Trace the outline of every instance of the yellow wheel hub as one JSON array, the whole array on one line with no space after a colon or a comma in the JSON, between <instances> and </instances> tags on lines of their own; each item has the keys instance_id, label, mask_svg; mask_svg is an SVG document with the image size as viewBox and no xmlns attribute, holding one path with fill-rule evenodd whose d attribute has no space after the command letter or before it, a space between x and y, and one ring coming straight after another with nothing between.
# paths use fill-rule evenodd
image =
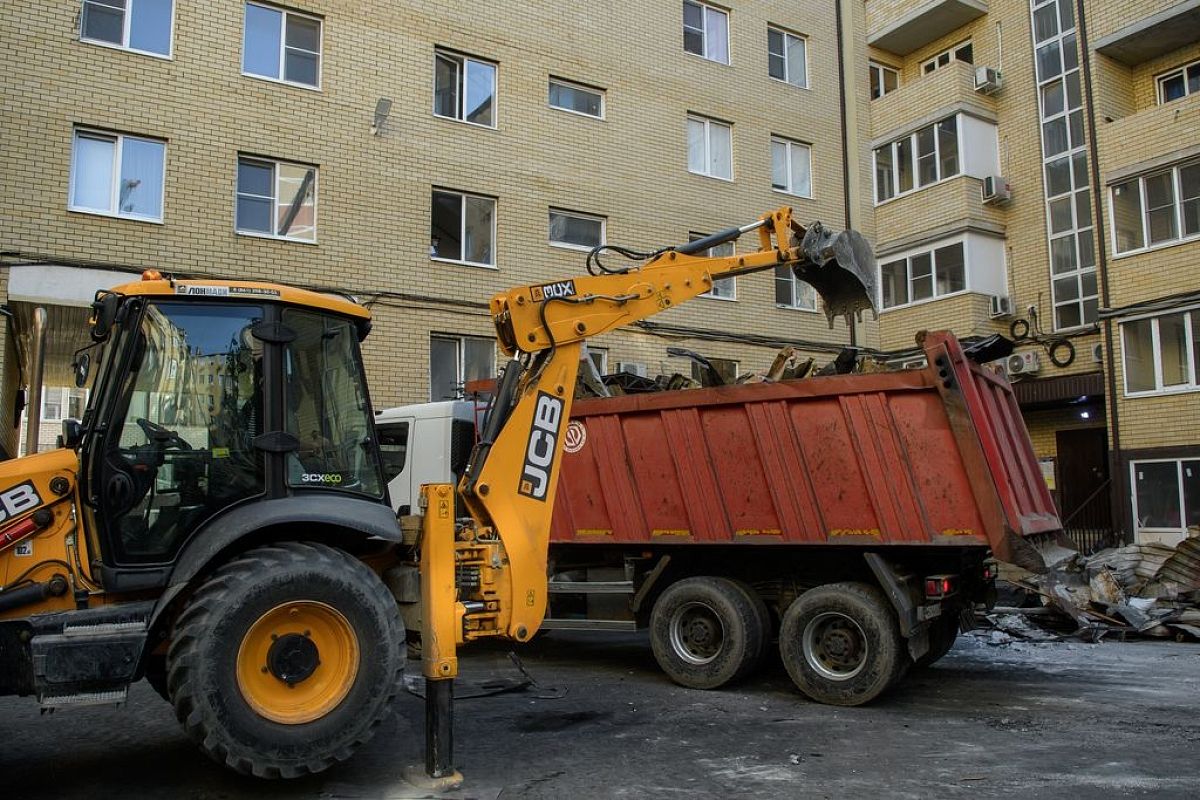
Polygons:
<instances>
[{"instance_id":1,"label":"yellow wheel hub","mask_svg":"<svg viewBox=\"0 0 1200 800\"><path fill-rule=\"evenodd\" d=\"M303 724L319 719L337 707L353 686L359 666L359 643L353 628L343 614L329 605L314 601L294 601L279 605L262 615L244 634L237 656L237 681L244 700L262 717L281 724Z\"/></svg>"}]
</instances>

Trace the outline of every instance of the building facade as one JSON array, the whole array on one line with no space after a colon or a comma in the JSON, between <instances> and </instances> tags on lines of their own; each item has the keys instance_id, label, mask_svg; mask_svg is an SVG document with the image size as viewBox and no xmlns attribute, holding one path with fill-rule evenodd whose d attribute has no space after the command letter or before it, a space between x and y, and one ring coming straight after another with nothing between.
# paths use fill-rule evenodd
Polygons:
<instances>
[{"instance_id":1,"label":"building facade","mask_svg":"<svg viewBox=\"0 0 1200 800\"><path fill-rule=\"evenodd\" d=\"M497 366L485 301L502 288L578 274L590 246L603 242L644 250L682 242L789 204L799 220L858 228L875 242L880 268L880 319L829 329L808 288L786 275L757 274L718 284L708 297L590 343L600 369L687 374L691 364L666 354L671 344L701 352L732 373L764 369L785 344L825 361L851 341L900 366L919 361L913 336L922 329L951 328L961 336L1018 334L1017 356L1006 360L1048 481L1072 527L1085 537L1116 529L1127 537L1172 539L1200 520L1200 221L1200 27L1193 2L1026 0L581 3L299 2L140 0L21 0L0 8L0 42L9 53L0 90L0 297L10 314L0 347L0 442L5 456L18 452L19 391L30 383L28 339L35 307L49 311L44 417L52 420L81 398L67 388L72 354L82 347L90 295L153 268L183 277L266 279L349 293L372 307L376 324L364 347L376 407L446 398Z\"/></svg>"}]
</instances>

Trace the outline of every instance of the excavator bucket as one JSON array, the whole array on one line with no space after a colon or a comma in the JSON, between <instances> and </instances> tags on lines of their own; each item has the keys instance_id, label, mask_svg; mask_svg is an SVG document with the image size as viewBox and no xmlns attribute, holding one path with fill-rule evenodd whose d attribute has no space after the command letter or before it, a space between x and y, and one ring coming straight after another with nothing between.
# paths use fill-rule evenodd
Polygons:
<instances>
[{"instance_id":1,"label":"excavator bucket","mask_svg":"<svg viewBox=\"0 0 1200 800\"><path fill-rule=\"evenodd\" d=\"M877 290L876 280L877 268L872 249L866 238L853 229L834 233L817 222L805 229L799 244L808 260L793 267L796 277L811 285L822 300L830 329L836 317L845 317L848 325L853 318L861 318L861 311L868 309L877 314L876 302Z\"/></svg>"}]
</instances>

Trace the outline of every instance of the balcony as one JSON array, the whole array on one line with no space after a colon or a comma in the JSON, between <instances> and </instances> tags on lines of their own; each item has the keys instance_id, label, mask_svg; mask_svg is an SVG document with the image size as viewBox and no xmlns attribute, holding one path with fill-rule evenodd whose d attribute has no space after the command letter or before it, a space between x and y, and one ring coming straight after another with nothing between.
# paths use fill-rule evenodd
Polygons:
<instances>
[{"instance_id":1,"label":"balcony","mask_svg":"<svg viewBox=\"0 0 1200 800\"><path fill-rule=\"evenodd\" d=\"M876 251L885 254L907 250L924 242L971 230L992 235L1003 235L1005 231L1006 213L997 207L983 204L979 180L965 175L958 175L876 206L875 215L877 236Z\"/></svg>"},{"instance_id":2,"label":"balcony","mask_svg":"<svg viewBox=\"0 0 1200 800\"><path fill-rule=\"evenodd\" d=\"M901 56L906 56L987 13L987 3L983 0L869 0L866 5L867 43Z\"/></svg>"},{"instance_id":3,"label":"balcony","mask_svg":"<svg viewBox=\"0 0 1200 800\"><path fill-rule=\"evenodd\" d=\"M1095 50L1128 66L1135 66L1195 42L1200 28L1200 0L1186 0L1182 2L1167 3L1159 2L1154 5L1167 6L1157 12L1143 16L1096 40L1094 44Z\"/></svg>"},{"instance_id":4,"label":"balcony","mask_svg":"<svg viewBox=\"0 0 1200 800\"><path fill-rule=\"evenodd\" d=\"M1179 100L1153 106L1110 122L1099 122L1097 133L1101 179L1104 184L1114 183L1127 177L1156 169L1198 154L1196 131L1200 129L1200 95L1195 94Z\"/></svg>"},{"instance_id":5,"label":"balcony","mask_svg":"<svg viewBox=\"0 0 1200 800\"><path fill-rule=\"evenodd\" d=\"M904 84L898 89L870 102L871 136L875 139L901 134L923 121L933 121L957 110L967 110L989 120L996 120L996 99L974 91L974 66L961 61L953 61L934 72Z\"/></svg>"}]
</instances>

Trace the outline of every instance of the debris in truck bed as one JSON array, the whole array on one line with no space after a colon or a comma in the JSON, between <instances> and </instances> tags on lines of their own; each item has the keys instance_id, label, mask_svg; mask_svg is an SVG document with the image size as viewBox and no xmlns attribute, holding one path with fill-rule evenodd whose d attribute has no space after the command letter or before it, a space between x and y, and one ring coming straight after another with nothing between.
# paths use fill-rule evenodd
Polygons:
<instances>
[{"instance_id":1,"label":"debris in truck bed","mask_svg":"<svg viewBox=\"0 0 1200 800\"><path fill-rule=\"evenodd\" d=\"M1021 614L1019 609L992 613L986 617L992 628L1020 638L1028 638L1027 629L1034 628L1050 633L1067 619L1075 628L1071 635L1094 641L1113 635L1136 635L1183 640L1200 638L1200 529L1191 528L1188 537L1174 547L1158 543L1138 544L1104 550L1088 557L1078 554L1057 564L1044 575L1025 575L1012 581L1040 598L1043 605L1038 614Z\"/></svg>"}]
</instances>

